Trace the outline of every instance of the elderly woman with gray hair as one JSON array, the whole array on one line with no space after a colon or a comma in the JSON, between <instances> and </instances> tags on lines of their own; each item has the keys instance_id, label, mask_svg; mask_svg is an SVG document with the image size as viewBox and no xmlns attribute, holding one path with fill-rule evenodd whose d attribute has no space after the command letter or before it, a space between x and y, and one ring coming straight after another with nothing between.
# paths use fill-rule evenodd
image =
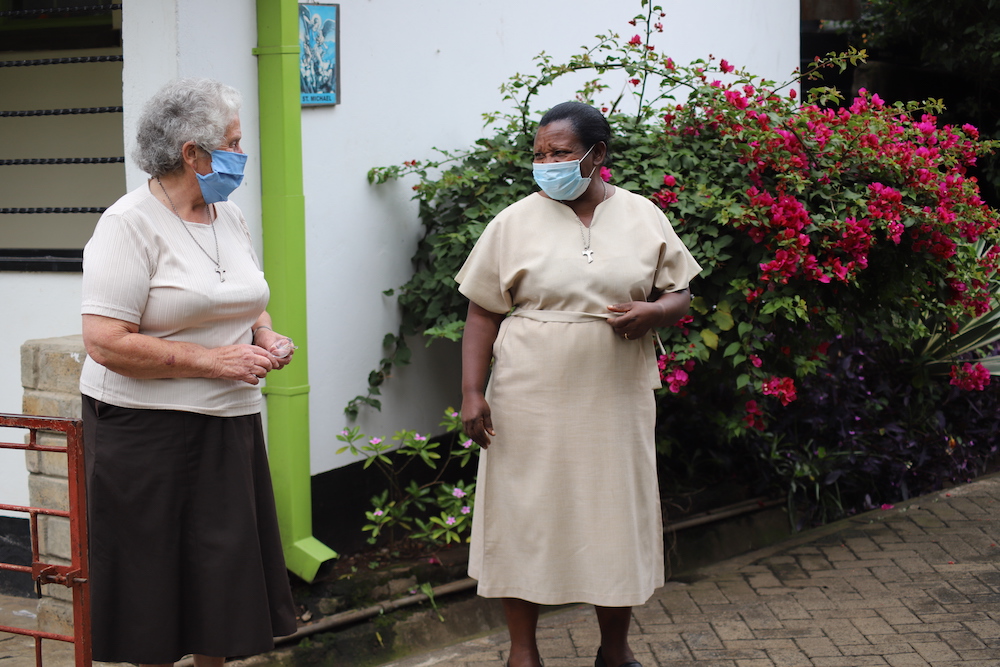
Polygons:
<instances>
[{"instance_id":1,"label":"elderly woman with gray hair","mask_svg":"<svg viewBox=\"0 0 1000 667\"><path fill-rule=\"evenodd\" d=\"M252 655L273 648L273 638L296 630L295 613L281 547L260 416L260 379L292 361L292 340L275 332L266 308L270 294L243 215L227 197L241 183L246 156L240 147L239 92L211 79L181 79L166 85L147 103L139 121L134 159L152 178L106 209L84 251L83 332L88 355L81 376L86 457L91 565L94 659L101 661L168 665L190 653L199 667L218 667L227 657Z\"/></svg>"}]
</instances>

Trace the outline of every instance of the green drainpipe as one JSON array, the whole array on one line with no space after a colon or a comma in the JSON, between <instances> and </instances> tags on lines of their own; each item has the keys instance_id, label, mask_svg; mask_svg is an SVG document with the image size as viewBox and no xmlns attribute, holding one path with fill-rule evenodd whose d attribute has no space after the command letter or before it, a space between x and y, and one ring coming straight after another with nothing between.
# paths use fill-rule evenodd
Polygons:
<instances>
[{"instance_id":1,"label":"green drainpipe","mask_svg":"<svg viewBox=\"0 0 1000 667\"><path fill-rule=\"evenodd\" d=\"M284 553L288 569L309 583L315 579L321 567L336 558L338 554L312 536L305 248L305 203L303 193L299 75L298 6L296 0L257 0L258 47L252 51L258 57L263 243L263 265L272 292L269 310L278 330L292 337L298 347L293 364L268 377L264 391L267 399L269 456Z\"/></svg>"}]
</instances>

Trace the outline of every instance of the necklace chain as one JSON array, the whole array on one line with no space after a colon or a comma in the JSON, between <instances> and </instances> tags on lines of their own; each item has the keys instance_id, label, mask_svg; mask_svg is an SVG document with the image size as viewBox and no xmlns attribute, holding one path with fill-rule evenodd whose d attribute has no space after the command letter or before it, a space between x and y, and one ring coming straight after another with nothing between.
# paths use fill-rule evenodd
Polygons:
<instances>
[{"instance_id":1,"label":"necklace chain","mask_svg":"<svg viewBox=\"0 0 1000 667\"><path fill-rule=\"evenodd\" d=\"M587 258L588 263L593 263L593 252L590 248L591 244L591 227L583 224L582 220L578 219L580 226L581 239L584 245L582 254ZM607 190L605 181L602 179L602 204L607 198ZM584 227L587 230L585 238L584 234ZM591 225L593 224L593 217L591 220Z\"/></svg>"},{"instance_id":2,"label":"necklace chain","mask_svg":"<svg viewBox=\"0 0 1000 667\"><path fill-rule=\"evenodd\" d=\"M179 213L169 194L158 177L156 179L176 216L182 222L182 226L192 240L206 256L211 261L215 264L215 271L219 274L220 282L224 282L226 272L221 266L217 233L213 222L208 223L212 230L215 244L215 257L213 258L209 253L196 239Z\"/></svg>"}]
</instances>

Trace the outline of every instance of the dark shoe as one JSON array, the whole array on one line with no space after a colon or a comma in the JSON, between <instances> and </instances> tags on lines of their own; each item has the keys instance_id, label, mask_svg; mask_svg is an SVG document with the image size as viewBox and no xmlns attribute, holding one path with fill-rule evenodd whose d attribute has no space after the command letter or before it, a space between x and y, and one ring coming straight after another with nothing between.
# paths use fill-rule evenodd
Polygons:
<instances>
[{"instance_id":1,"label":"dark shoe","mask_svg":"<svg viewBox=\"0 0 1000 667\"><path fill-rule=\"evenodd\" d=\"M595 667L608 667L602 656L601 649L599 648L596 656L595 663ZM629 661L617 666L620 667L642 667L641 663L637 661Z\"/></svg>"}]
</instances>

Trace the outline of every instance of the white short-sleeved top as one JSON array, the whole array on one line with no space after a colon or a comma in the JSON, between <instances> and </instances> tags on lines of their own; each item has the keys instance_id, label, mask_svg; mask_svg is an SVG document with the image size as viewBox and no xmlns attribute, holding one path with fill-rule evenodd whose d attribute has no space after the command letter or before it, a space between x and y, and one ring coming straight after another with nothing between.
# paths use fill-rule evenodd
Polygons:
<instances>
[{"instance_id":1,"label":"white short-sleeved top","mask_svg":"<svg viewBox=\"0 0 1000 667\"><path fill-rule=\"evenodd\" d=\"M144 185L121 198L104 212L84 250L82 313L110 317L139 325L139 333L168 340L191 342L211 348L252 341L251 327L267 306L270 293L240 209L230 201L214 204L216 217L212 225L183 221ZM225 417L252 414L260 411L261 389L240 381L203 378L136 379L124 376L101 366L88 356L84 364L80 382L81 392L105 403L131 408L180 410ZM219 261L226 280L221 281L214 262L216 247L213 225L218 238Z\"/></svg>"}]
</instances>

